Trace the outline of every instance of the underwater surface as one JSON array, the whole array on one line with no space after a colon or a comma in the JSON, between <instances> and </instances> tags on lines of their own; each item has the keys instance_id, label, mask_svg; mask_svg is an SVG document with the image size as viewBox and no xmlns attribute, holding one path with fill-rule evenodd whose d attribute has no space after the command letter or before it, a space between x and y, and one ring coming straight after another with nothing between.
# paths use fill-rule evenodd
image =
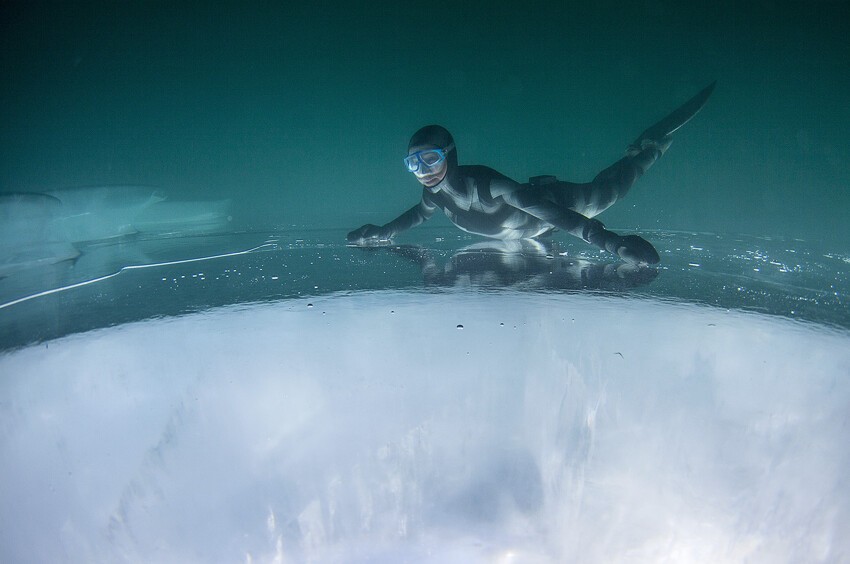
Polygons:
<instances>
[{"instance_id":1,"label":"underwater surface","mask_svg":"<svg viewBox=\"0 0 850 564\"><path fill-rule=\"evenodd\" d=\"M850 43L850 2L681 2L645 0L636 2L548 2L312 3L4 2L0 7L0 562L841 562L850 560L850 229L850 142ZM671 148L601 220L615 232L640 234L656 246L662 261L655 267L630 265L561 232L539 240L501 242L468 235L439 216L389 242L359 247L346 244L346 233L364 223L384 224L417 203L422 189L401 162L411 133L431 122L452 130L461 164L487 164L520 182L542 173L584 182L622 155L627 142L714 79L718 86L703 110L676 134Z\"/></svg>"}]
</instances>

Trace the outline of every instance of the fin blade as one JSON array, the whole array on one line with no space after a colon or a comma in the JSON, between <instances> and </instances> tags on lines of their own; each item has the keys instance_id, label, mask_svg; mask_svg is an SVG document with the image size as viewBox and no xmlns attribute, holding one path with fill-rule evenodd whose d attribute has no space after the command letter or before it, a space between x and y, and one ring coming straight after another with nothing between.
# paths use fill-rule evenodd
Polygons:
<instances>
[{"instance_id":1,"label":"fin blade","mask_svg":"<svg viewBox=\"0 0 850 564\"><path fill-rule=\"evenodd\" d=\"M639 147L644 139L660 140L676 131L693 118L702 108L712 93L716 85L716 81L714 81L685 103L661 120L644 131L637 139L633 145Z\"/></svg>"}]
</instances>

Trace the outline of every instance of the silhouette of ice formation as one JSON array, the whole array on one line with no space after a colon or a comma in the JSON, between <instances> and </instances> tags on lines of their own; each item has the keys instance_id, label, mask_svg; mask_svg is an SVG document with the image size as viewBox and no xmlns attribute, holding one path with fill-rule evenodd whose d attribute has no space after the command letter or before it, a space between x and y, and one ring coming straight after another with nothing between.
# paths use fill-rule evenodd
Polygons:
<instances>
[{"instance_id":1,"label":"silhouette of ice formation","mask_svg":"<svg viewBox=\"0 0 850 564\"><path fill-rule=\"evenodd\" d=\"M56 190L46 193L20 193L0 194L0 276L7 276L15 272L76 258L80 255L80 244L137 234L163 235L207 234L225 230L231 221L230 200L202 201L171 201L160 191L144 186L97 186Z\"/></svg>"}]
</instances>

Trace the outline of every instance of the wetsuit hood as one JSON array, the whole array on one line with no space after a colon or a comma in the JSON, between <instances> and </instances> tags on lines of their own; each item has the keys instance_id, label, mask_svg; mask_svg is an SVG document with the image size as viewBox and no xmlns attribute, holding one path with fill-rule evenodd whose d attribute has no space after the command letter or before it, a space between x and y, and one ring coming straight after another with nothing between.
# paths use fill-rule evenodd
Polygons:
<instances>
[{"instance_id":1,"label":"wetsuit hood","mask_svg":"<svg viewBox=\"0 0 850 564\"><path fill-rule=\"evenodd\" d=\"M421 146L430 145L445 149L454 143L453 137L449 131L443 127L438 125L428 125L415 132L411 138L408 147L408 151L415 146ZM446 154L446 160L449 173L458 165L457 153L456 147Z\"/></svg>"},{"instance_id":2,"label":"wetsuit hood","mask_svg":"<svg viewBox=\"0 0 850 564\"><path fill-rule=\"evenodd\" d=\"M428 125L415 132L411 138L408 147L408 153L412 147L430 145L444 149L454 145L454 140L450 132L442 126L436 125ZM433 186L424 188L433 194L440 190L443 185L452 185L456 179L458 167L457 149L455 145L446 155L446 163L447 167L445 176L441 182Z\"/></svg>"}]
</instances>

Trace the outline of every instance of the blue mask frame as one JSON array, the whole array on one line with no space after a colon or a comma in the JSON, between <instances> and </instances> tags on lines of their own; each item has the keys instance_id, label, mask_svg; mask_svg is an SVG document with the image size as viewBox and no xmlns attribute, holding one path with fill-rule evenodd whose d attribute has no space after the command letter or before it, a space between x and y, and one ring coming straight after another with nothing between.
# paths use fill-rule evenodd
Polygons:
<instances>
[{"instance_id":1,"label":"blue mask frame","mask_svg":"<svg viewBox=\"0 0 850 564\"><path fill-rule=\"evenodd\" d=\"M456 146L452 143L444 148L426 149L419 151L413 153L404 158L404 164L409 172L417 172L421 167L432 168L446 159L446 155ZM428 155L431 154L437 154L436 160L429 158L430 163L423 159L423 155Z\"/></svg>"}]
</instances>

